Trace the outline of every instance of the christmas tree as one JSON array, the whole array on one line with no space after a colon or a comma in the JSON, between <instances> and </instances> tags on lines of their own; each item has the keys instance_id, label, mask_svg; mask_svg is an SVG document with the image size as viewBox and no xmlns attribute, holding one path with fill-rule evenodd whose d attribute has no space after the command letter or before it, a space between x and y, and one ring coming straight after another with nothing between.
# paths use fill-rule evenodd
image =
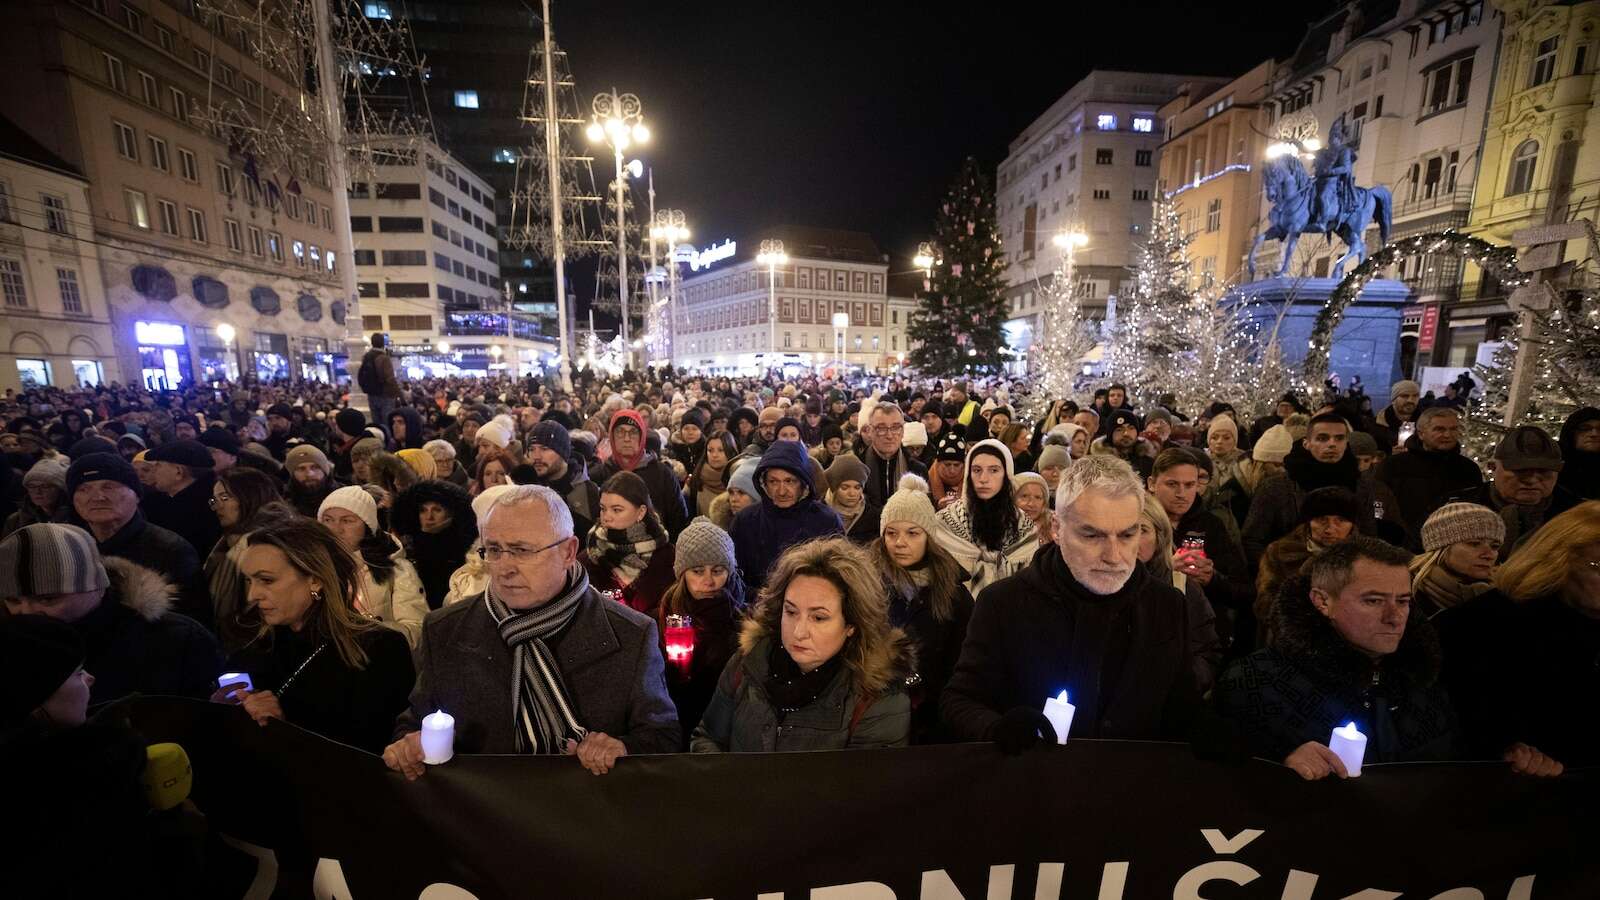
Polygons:
<instances>
[{"instance_id":1,"label":"christmas tree","mask_svg":"<svg viewBox=\"0 0 1600 900\"><path fill-rule=\"evenodd\" d=\"M1191 269L1188 257L1189 239L1174 203L1158 194L1153 207L1149 238L1141 249L1133 287L1118 301L1106 373L1112 379L1126 384L1139 402L1147 402L1162 392L1175 390L1191 373L1196 344L1192 331L1196 322L1210 319L1215 302L1208 294L1190 291Z\"/></svg>"},{"instance_id":2,"label":"christmas tree","mask_svg":"<svg viewBox=\"0 0 1600 900\"><path fill-rule=\"evenodd\" d=\"M1251 314L1252 302L1219 302L1213 289L1197 291L1191 303L1176 314L1178 331L1190 346L1183 351L1174 351L1164 369L1170 379L1159 386L1175 395L1177 410L1194 416L1215 400L1226 400L1238 404L1253 396L1268 398L1273 405L1286 388L1287 374L1275 341L1262 346L1260 319Z\"/></svg>"},{"instance_id":3,"label":"christmas tree","mask_svg":"<svg viewBox=\"0 0 1600 900\"><path fill-rule=\"evenodd\" d=\"M969 157L942 203L935 227L935 262L921 299L919 314L912 319L908 336L913 346L910 362L924 373L938 376L999 370L1007 305L1002 293L1002 249L995 219L993 194L976 160Z\"/></svg>"},{"instance_id":4,"label":"christmas tree","mask_svg":"<svg viewBox=\"0 0 1600 900\"><path fill-rule=\"evenodd\" d=\"M1080 301L1070 249L1062 253L1049 284L1040 288L1045 302L1042 319L1043 338L1032 358L1043 396L1052 399L1067 398L1073 393L1083 357L1093 349L1097 341L1096 328L1082 317ZM1068 235L1063 239L1071 241L1073 236Z\"/></svg>"}]
</instances>

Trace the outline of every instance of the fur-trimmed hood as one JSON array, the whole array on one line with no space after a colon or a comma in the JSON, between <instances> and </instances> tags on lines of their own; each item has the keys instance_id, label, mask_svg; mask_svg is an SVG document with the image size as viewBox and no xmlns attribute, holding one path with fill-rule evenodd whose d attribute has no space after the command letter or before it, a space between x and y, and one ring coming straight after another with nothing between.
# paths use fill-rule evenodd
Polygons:
<instances>
[{"instance_id":1,"label":"fur-trimmed hood","mask_svg":"<svg viewBox=\"0 0 1600 900\"><path fill-rule=\"evenodd\" d=\"M372 454L369 463L369 474L370 482L397 496L419 482L416 471L396 455L380 450Z\"/></svg>"},{"instance_id":2,"label":"fur-trimmed hood","mask_svg":"<svg viewBox=\"0 0 1600 900\"><path fill-rule=\"evenodd\" d=\"M106 556L102 560L111 584L121 604L136 613L145 621L156 622L172 611L178 590L159 573L122 558Z\"/></svg>"},{"instance_id":3,"label":"fur-trimmed hood","mask_svg":"<svg viewBox=\"0 0 1600 900\"><path fill-rule=\"evenodd\" d=\"M916 673L915 646L910 637L900 628L891 628L884 641L865 657L863 666L859 669L847 660L846 667L851 670L853 687L864 692L878 695L907 688L907 680ZM770 638L775 641L779 639L761 618L761 609L757 606L743 623L739 637L740 652L747 658L754 652L759 651L764 640Z\"/></svg>"},{"instance_id":4,"label":"fur-trimmed hood","mask_svg":"<svg viewBox=\"0 0 1600 900\"><path fill-rule=\"evenodd\" d=\"M1107 436L1101 436L1093 439L1089 448L1090 455L1110 455L1125 459L1137 458L1154 459L1156 455L1156 449L1150 441L1142 437L1137 438L1132 453L1125 457L1111 444Z\"/></svg>"},{"instance_id":5,"label":"fur-trimmed hood","mask_svg":"<svg viewBox=\"0 0 1600 900\"><path fill-rule=\"evenodd\" d=\"M421 533L420 508L424 503L435 502L444 507L452 517L450 532L456 534L464 546L477 539L476 518L471 507L471 498L463 488L450 482L430 479L418 482L400 493L394 500L390 513L391 527L400 535L410 537Z\"/></svg>"},{"instance_id":6,"label":"fur-trimmed hood","mask_svg":"<svg viewBox=\"0 0 1600 900\"><path fill-rule=\"evenodd\" d=\"M1284 583L1273 611L1273 647L1297 665L1335 683L1353 688L1363 687L1371 677L1373 663L1369 658L1348 644L1335 630L1330 620L1315 608L1310 598L1310 578L1303 574L1296 574ZM1442 650L1435 629L1425 616L1414 613L1408 618L1403 636L1397 651L1381 661L1382 673L1387 680L1404 682L1401 687L1428 688L1437 681L1441 670Z\"/></svg>"}]
</instances>

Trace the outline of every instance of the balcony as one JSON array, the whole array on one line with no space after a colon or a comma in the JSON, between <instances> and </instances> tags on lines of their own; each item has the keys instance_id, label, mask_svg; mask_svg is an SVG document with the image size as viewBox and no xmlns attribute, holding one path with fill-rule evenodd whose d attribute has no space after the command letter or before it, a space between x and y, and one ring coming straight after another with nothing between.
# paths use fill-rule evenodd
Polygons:
<instances>
[{"instance_id":1,"label":"balcony","mask_svg":"<svg viewBox=\"0 0 1600 900\"><path fill-rule=\"evenodd\" d=\"M1407 200L1396 199L1393 217L1396 221L1418 215L1447 210L1458 210L1465 211L1470 209L1474 185L1458 183L1453 190L1444 190L1441 186L1434 189L1432 196L1428 196L1429 184L1419 185L1416 198Z\"/></svg>"}]
</instances>

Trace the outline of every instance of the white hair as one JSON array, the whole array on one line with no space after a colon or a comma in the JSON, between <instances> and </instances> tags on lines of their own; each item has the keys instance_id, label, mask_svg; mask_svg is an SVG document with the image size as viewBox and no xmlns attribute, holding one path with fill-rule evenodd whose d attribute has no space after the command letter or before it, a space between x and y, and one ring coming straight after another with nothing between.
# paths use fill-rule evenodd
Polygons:
<instances>
[{"instance_id":1,"label":"white hair","mask_svg":"<svg viewBox=\"0 0 1600 900\"><path fill-rule=\"evenodd\" d=\"M574 527L571 512L560 495L549 488L541 485L514 485L501 493L478 515L478 525L480 533L484 530L495 510L500 508L527 505L538 505L543 506L553 531L558 540L574 536Z\"/></svg>"},{"instance_id":2,"label":"white hair","mask_svg":"<svg viewBox=\"0 0 1600 900\"><path fill-rule=\"evenodd\" d=\"M1096 454L1074 461L1063 470L1056 493L1056 515L1063 520L1069 507L1086 492L1093 491L1112 498L1131 496L1142 499L1144 488L1138 476L1128 463L1110 454Z\"/></svg>"},{"instance_id":3,"label":"white hair","mask_svg":"<svg viewBox=\"0 0 1600 900\"><path fill-rule=\"evenodd\" d=\"M457 454L455 447L448 442L440 439L435 439L427 442L423 445L422 449L432 455L441 452L449 459L455 459Z\"/></svg>"}]
</instances>

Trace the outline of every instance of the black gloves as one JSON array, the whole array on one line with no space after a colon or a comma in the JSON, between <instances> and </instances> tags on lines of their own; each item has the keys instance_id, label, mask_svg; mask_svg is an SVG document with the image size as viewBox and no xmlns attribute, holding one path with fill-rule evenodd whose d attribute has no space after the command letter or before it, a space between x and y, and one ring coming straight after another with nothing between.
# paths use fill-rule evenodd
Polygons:
<instances>
[{"instance_id":1,"label":"black gloves","mask_svg":"<svg viewBox=\"0 0 1600 900\"><path fill-rule=\"evenodd\" d=\"M1042 737L1052 743L1056 742L1057 736L1051 723L1040 710L1026 707L1017 707L1006 712L991 728L990 738L1007 754L1018 754L1032 746Z\"/></svg>"}]
</instances>

